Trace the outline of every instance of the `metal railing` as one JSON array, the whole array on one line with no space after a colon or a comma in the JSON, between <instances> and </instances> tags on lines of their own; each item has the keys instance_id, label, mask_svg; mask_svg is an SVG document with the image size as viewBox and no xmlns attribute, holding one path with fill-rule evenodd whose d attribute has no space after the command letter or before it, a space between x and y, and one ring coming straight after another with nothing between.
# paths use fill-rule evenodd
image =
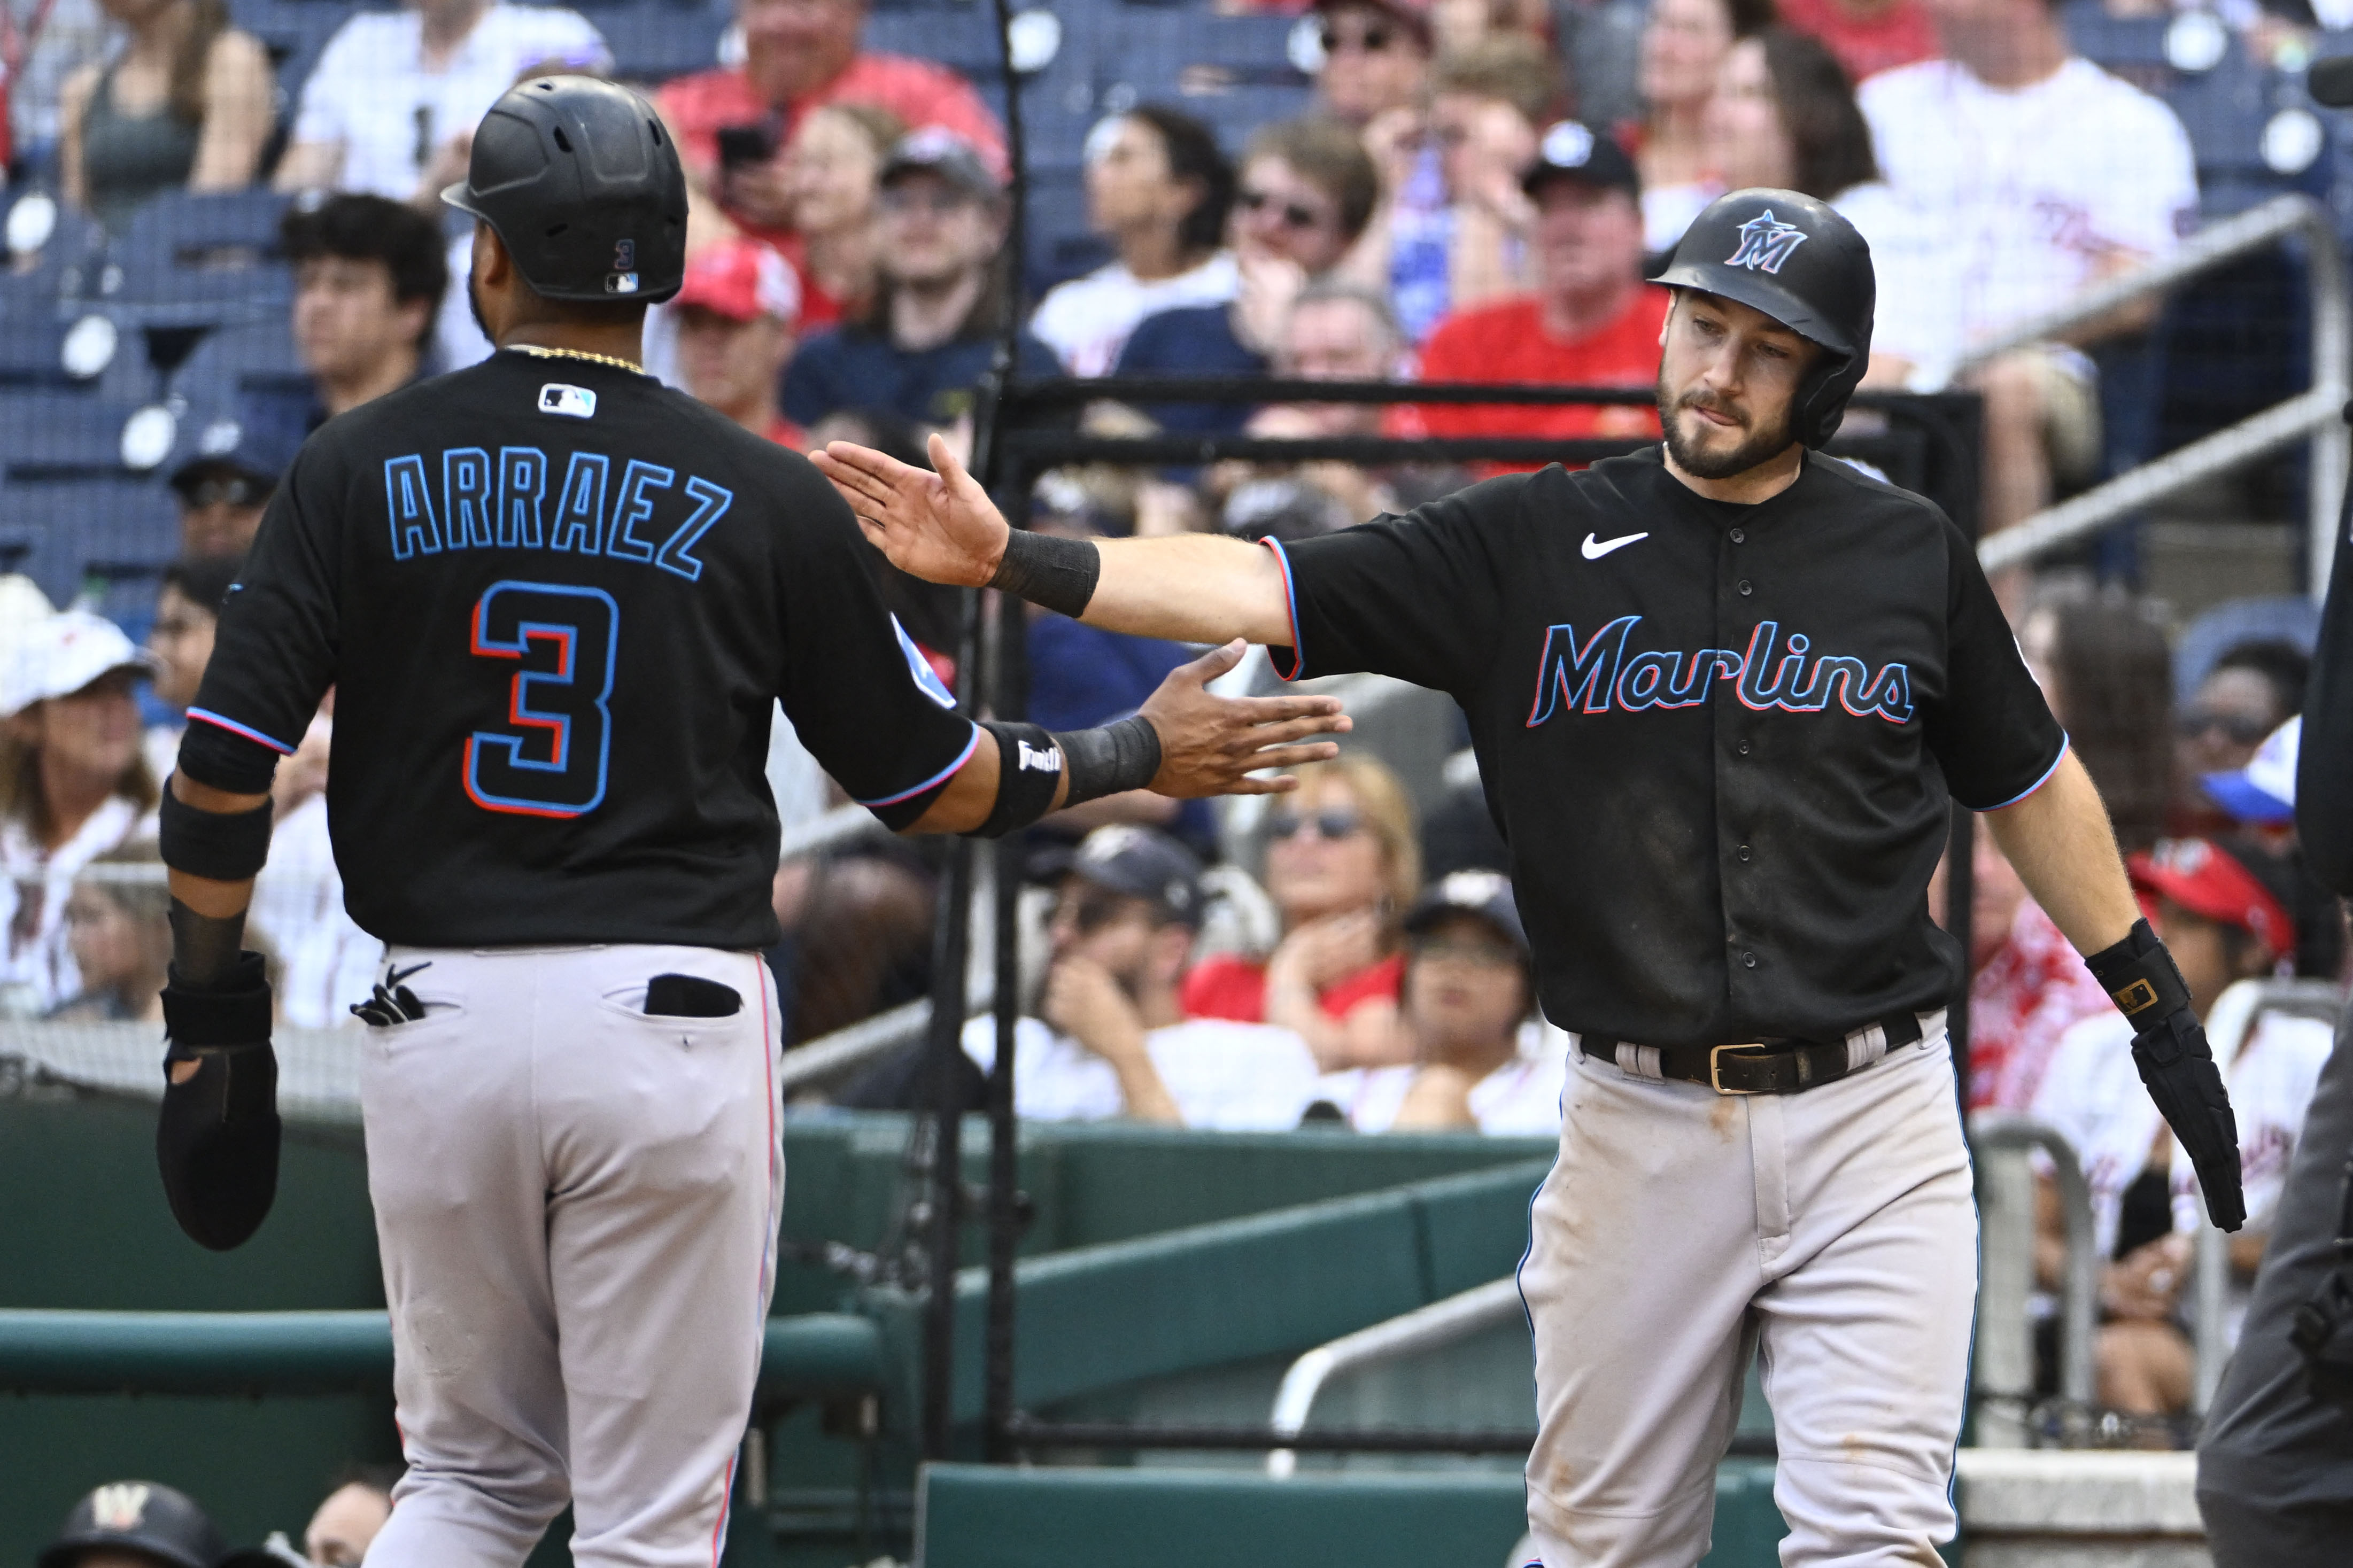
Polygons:
<instances>
[{"instance_id":1,"label":"metal railing","mask_svg":"<svg viewBox=\"0 0 2353 1568\"><path fill-rule=\"evenodd\" d=\"M2326 587L2348 467L2348 357L2353 357L2353 301L2348 299L2346 268L2327 208L2306 196L2286 194L2211 226L2152 265L2113 279L1973 348L1955 372L1957 377L2005 353L2051 339L2285 240L2302 238L2311 304L2311 385L2306 391L2139 467L1989 537L1980 544L1980 560L1989 573L2022 564L2167 497L2305 438L2312 443L2308 490L2309 585L2316 600Z\"/></svg>"},{"instance_id":2,"label":"metal railing","mask_svg":"<svg viewBox=\"0 0 2353 1568\"><path fill-rule=\"evenodd\" d=\"M2094 1352L2099 1266L2089 1187L2072 1148L2056 1130L2012 1113L1979 1110L1969 1118L1969 1142L1978 1166L1982 1260L1974 1372L1979 1447L2029 1447L2027 1414L2034 1400L2034 1352L2027 1306L2035 1287L2035 1188L2025 1155L2038 1150L2050 1159L2062 1205L2067 1241L2061 1322L2060 1391L2064 1400L2087 1406L2094 1394Z\"/></svg>"},{"instance_id":3,"label":"metal railing","mask_svg":"<svg viewBox=\"0 0 2353 1568\"><path fill-rule=\"evenodd\" d=\"M1270 1430L1282 1437L1295 1437L1304 1429L1309 1414L1326 1382L1339 1373L1436 1349L1525 1313L1515 1277L1504 1277L1352 1333L1306 1352L1292 1363L1281 1383L1269 1421ZM1296 1453L1292 1447L1271 1449L1266 1459L1266 1473L1275 1479L1290 1478L1296 1470Z\"/></svg>"}]
</instances>

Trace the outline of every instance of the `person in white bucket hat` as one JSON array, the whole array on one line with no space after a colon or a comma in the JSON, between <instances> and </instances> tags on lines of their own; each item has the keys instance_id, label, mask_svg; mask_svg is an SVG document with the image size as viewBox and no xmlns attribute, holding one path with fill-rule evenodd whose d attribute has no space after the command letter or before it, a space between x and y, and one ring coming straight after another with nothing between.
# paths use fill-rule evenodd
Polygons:
<instances>
[{"instance_id":1,"label":"person in white bucket hat","mask_svg":"<svg viewBox=\"0 0 2353 1568\"><path fill-rule=\"evenodd\" d=\"M0 668L0 1014L37 1016L80 988L67 942L64 910L77 875L92 858L153 830L158 784L143 758L135 683L152 674L153 659L112 623L90 612L65 611L27 625Z\"/></svg>"}]
</instances>

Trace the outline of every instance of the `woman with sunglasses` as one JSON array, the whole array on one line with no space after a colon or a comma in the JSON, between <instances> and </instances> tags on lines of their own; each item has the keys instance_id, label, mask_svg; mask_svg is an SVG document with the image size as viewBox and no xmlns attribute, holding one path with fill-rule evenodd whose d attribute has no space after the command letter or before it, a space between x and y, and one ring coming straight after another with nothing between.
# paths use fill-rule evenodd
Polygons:
<instances>
[{"instance_id":1,"label":"woman with sunglasses","mask_svg":"<svg viewBox=\"0 0 2353 1568\"><path fill-rule=\"evenodd\" d=\"M1269 1023L1294 1030L1305 1040L1324 1072L1409 1060L1410 1047L1397 1032L1397 1002L1404 964L1398 948L1398 911L1411 906L1419 887L1419 858L1413 809L1397 775L1369 756L1345 754L1330 762L1297 770L1300 788L1266 817L1265 886L1282 920L1283 936L1264 963L1231 954L1206 959L1187 975L1181 997L1185 1016Z\"/></svg>"}]
</instances>

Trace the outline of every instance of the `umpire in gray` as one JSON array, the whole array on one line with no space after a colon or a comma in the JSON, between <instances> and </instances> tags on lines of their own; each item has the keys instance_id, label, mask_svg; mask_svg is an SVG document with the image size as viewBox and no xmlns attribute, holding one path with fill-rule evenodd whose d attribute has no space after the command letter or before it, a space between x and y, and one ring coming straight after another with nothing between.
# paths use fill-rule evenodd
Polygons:
<instances>
[{"instance_id":1,"label":"umpire in gray","mask_svg":"<svg viewBox=\"0 0 2353 1568\"><path fill-rule=\"evenodd\" d=\"M2353 1009L2348 1009L2308 1110L2232 1361L2220 1386L2200 1443L2197 1490L2216 1568L2339 1568L2353 1562ZM2309 870L2339 897L2353 895L2353 554L2341 517L2328 595L2306 701L2298 761L2296 818Z\"/></svg>"}]
</instances>

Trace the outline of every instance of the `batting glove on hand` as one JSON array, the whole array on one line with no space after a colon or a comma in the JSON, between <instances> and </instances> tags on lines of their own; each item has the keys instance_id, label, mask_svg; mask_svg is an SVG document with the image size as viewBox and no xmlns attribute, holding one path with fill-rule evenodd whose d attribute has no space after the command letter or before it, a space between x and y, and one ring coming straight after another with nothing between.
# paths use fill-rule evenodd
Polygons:
<instances>
[{"instance_id":1,"label":"batting glove on hand","mask_svg":"<svg viewBox=\"0 0 2353 1568\"><path fill-rule=\"evenodd\" d=\"M2231 1233L2241 1229L2246 1218L2234 1112L2201 1025L2186 1009L2170 1015L2133 1037L2132 1056L2145 1087L2195 1169L2211 1219L2219 1228Z\"/></svg>"},{"instance_id":2,"label":"batting glove on hand","mask_svg":"<svg viewBox=\"0 0 2353 1568\"><path fill-rule=\"evenodd\" d=\"M174 967L162 996L167 1031L166 1085L157 1129L157 1157L165 1194L175 1220L190 1237L211 1250L227 1251L244 1244L262 1224L275 1199L282 1123L275 1110L277 1067L271 1047L272 998L260 955L248 951L221 983L198 988L183 980ZM172 1081L174 1065L194 1062L197 1069L184 1082Z\"/></svg>"}]
</instances>

